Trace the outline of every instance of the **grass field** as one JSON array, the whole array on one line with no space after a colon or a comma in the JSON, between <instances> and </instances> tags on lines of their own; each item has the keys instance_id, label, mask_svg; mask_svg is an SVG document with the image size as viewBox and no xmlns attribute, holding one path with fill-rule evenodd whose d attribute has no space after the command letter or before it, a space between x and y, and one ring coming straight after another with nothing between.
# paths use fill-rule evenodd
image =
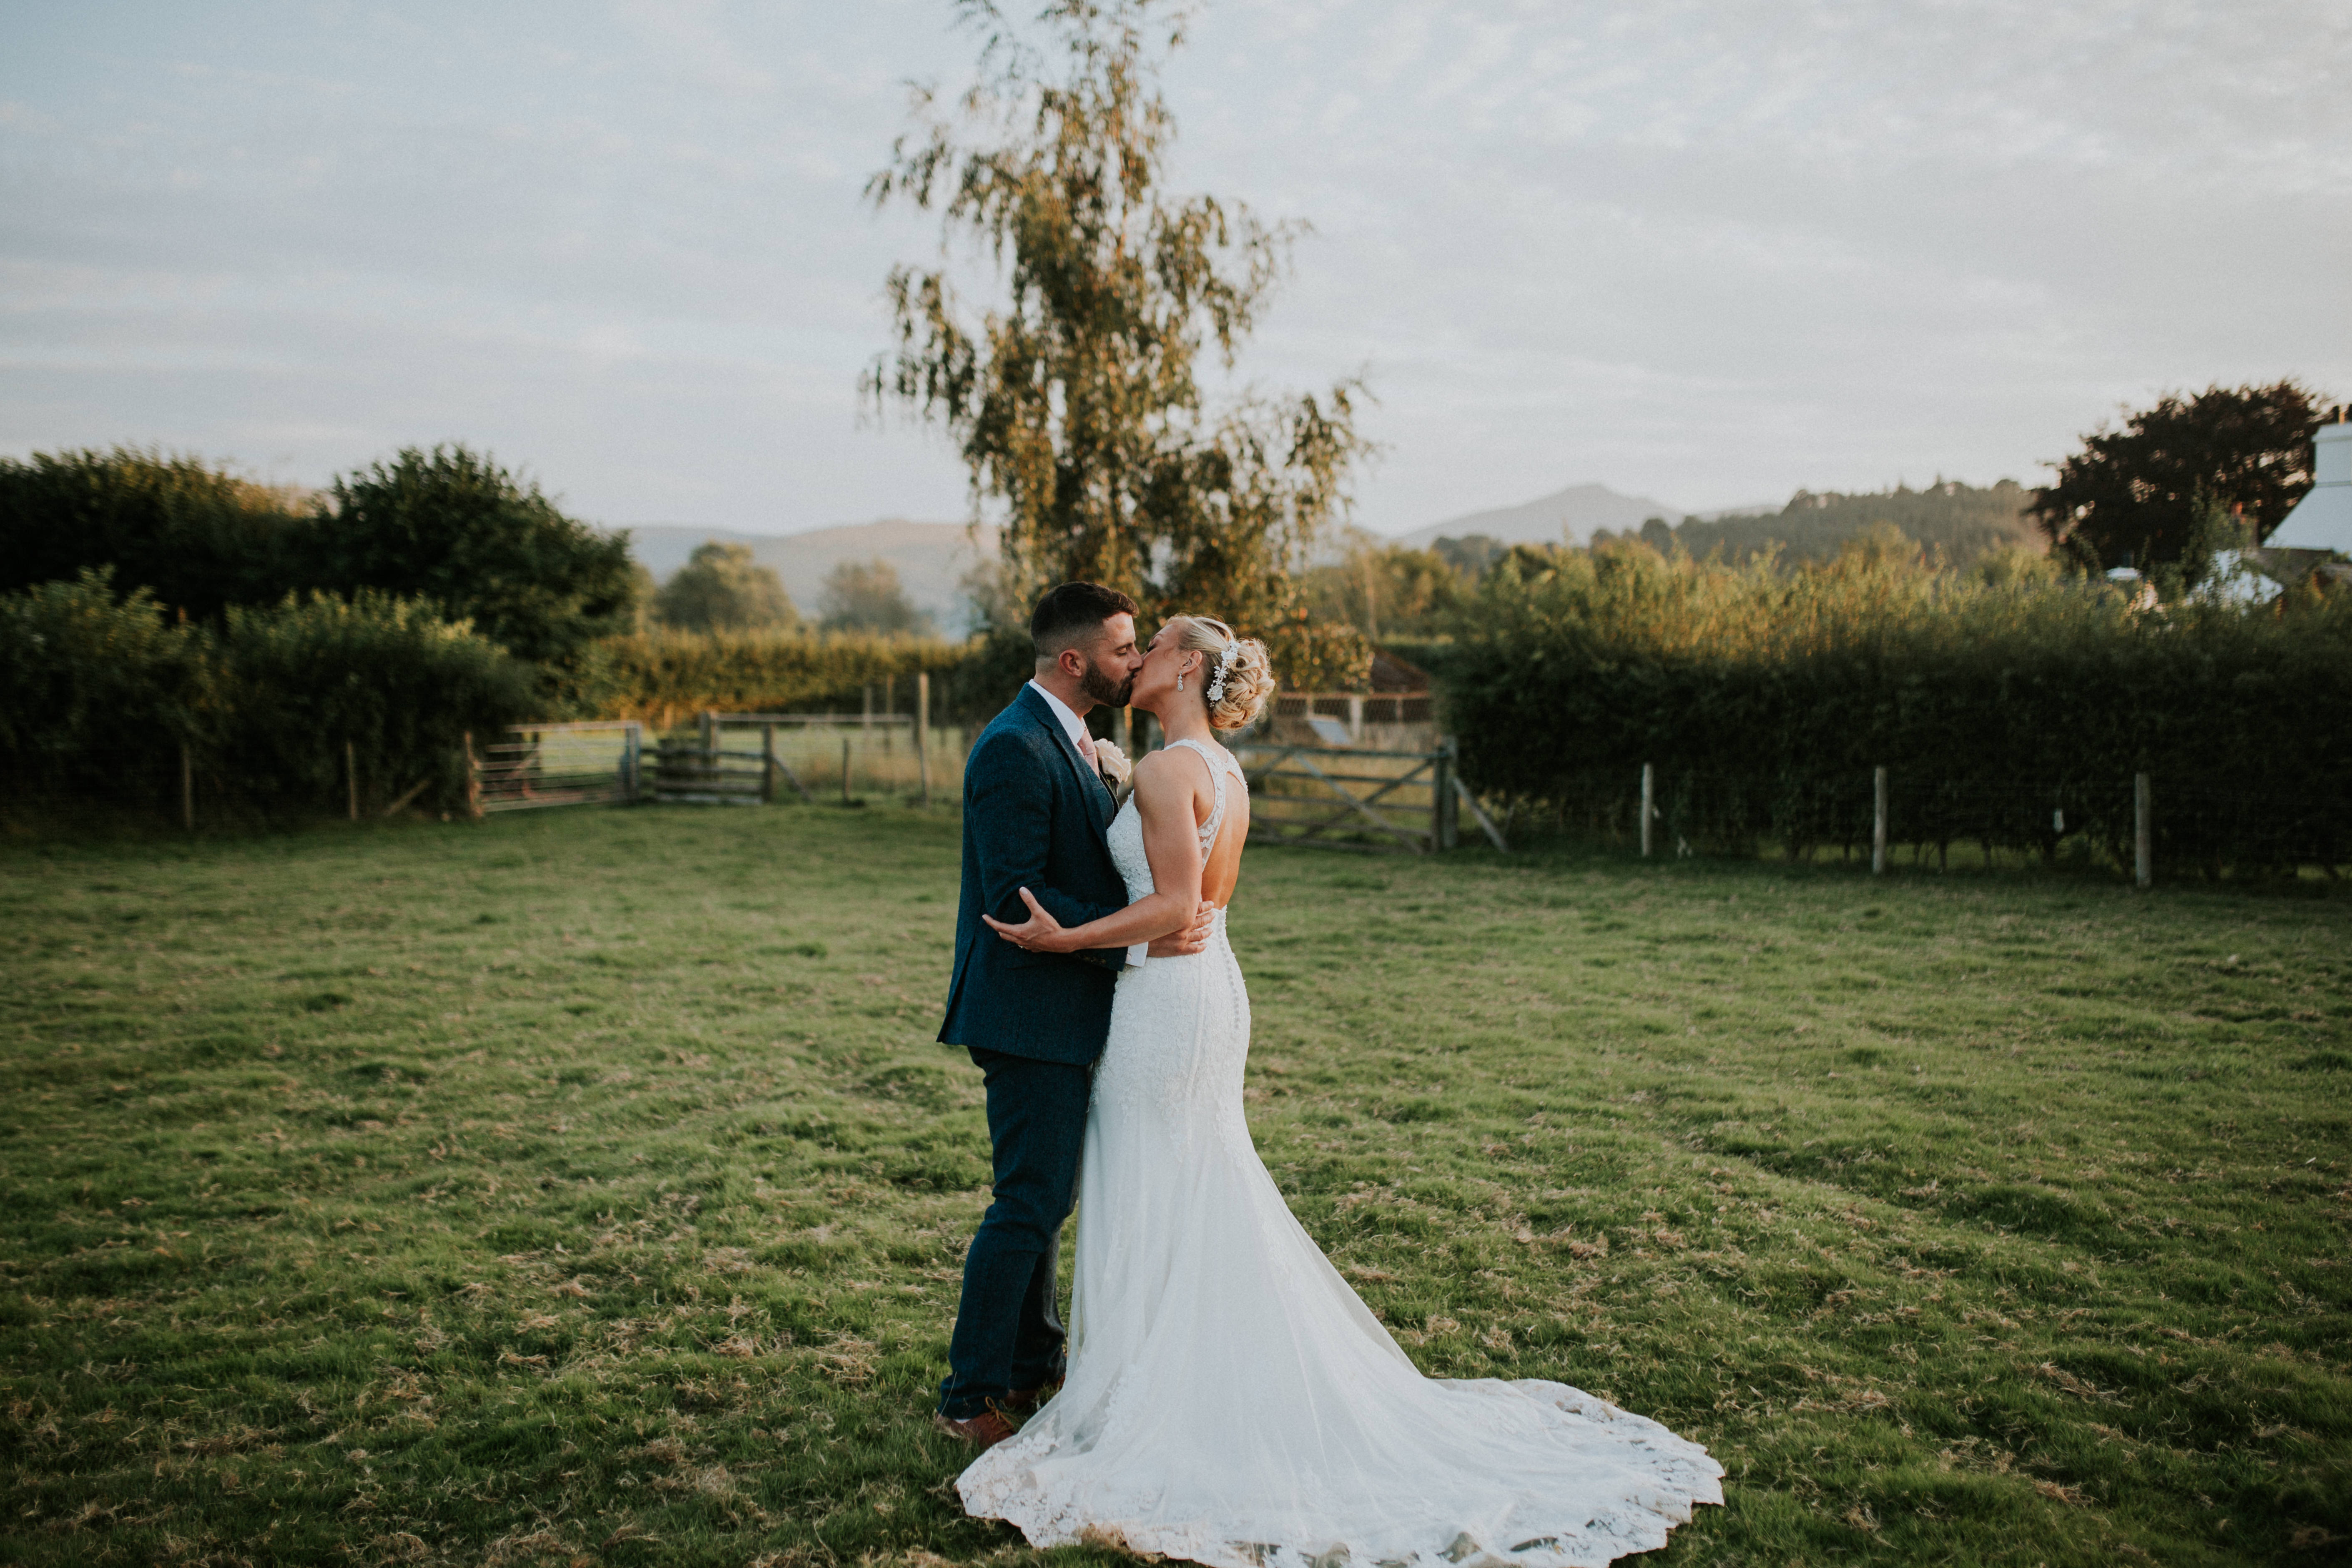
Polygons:
<instances>
[{"instance_id":1,"label":"grass field","mask_svg":"<svg viewBox=\"0 0 2352 1568\"><path fill-rule=\"evenodd\" d=\"M598 810L238 840L0 848L7 976L0 1053L0 1337L9 1562L815 1565L1029 1560L1004 1528L961 1519L948 1485L962 1453L926 1424L986 1168L974 1069L931 1041L949 960L958 838L949 814L787 808ZM2043 879L1475 852L1423 861L1255 851L1233 921L1258 1014L1249 1110L1262 1151L1305 1222L1430 1373L1555 1376L1704 1439L1727 1465L1727 1494L1657 1558L1672 1563L2320 1563L2351 1552L2352 900Z\"/></svg>"}]
</instances>

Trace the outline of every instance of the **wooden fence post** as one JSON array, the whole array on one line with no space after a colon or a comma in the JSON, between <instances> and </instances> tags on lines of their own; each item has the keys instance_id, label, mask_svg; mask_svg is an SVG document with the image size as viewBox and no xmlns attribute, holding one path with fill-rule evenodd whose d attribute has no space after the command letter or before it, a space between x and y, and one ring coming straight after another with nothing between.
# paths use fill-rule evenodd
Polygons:
<instances>
[{"instance_id":1,"label":"wooden fence post","mask_svg":"<svg viewBox=\"0 0 2352 1568\"><path fill-rule=\"evenodd\" d=\"M718 729L716 710L706 710L700 715L699 725L701 747L706 753L715 752L718 745Z\"/></svg>"},{"instance_id":2,"label":"wooden fence post","mask_svg":"<svg viewBox=\"0 0 2352 1568\"><path fill-rule=\"evenodd\" d=\"M359 789L356 773L354 743L347 739L344 746L346 768L348 819L355 824L360 819Z\"/></svg>"},{"instance_id":3,"label":"wooden fence post","mask_svg":"<svg viewBox=\"0 0 2352 1568\"><path fill-rule=\"evenodd\" d=\"M624 800L629 804L636 804L640 797L640 776L642 758L642 725L636 721L629 721L624 732L623 752L621 765L621 791Z\"/></svg>"},{"instance_id":4,"label":"wooden fence post","mask_svg":"<svg viewBox=\"0 0 2352 1568\"><path fill-rule=\"evenodd\" d=\"M1453 736L1442 739L1433 767L1433 849L1449 850L1455 847L1458 840L1458 805L1455 796L1457 743Z\"/></svg>"},{"instance_id":5,"label":"wooden fence post","mask_svg":"<svg viewBox=\"0 0 2352 1568\"><path fill-rule=\"evenodd\" d=\"M1642 769L1640 795L1640 855L1646 858L1652 855L1654 843L1654 764L1644 763Z\"/></svg>"},{"instance_id":6,"label":"wooden fence post","mask_svg":"<svg viewBox=\"0 0 2352 1568\"><path fill-rule=\"evenodd\" d=\"M920 805L928 809L931 803L931 784L929 752L929 677L928 671L919 671L916 677L915 744L918 756Z\"/></svg>"},{"instance_id":7,"label":"wooden fence post","mask_svg":"<svg viewBox=\"0 0 2352 1568\"><path fill-rule=\"evenodd\" d=\"M1882 765L1874 769L1874 823L1872 843L1872 871L1874 875L1884 875L1886 864L1889 822L1889 777L1887 768Z\"/></svg>"},{"instance_id":8,"label":"wooden fence post","mask_svg":"<svg viewBox=\"0 0 2352 1568\"><path fill-rule=\"evenodd\" d=\"M772 804L775 797L774 784L777 763L775 745L775 724L764 721L761 725L762 747L762 769L761 796L762 804Z\"/></svg>"},{"instance_id":9,"label":"wooden fence post","mask_svg":"<svg viewBox=\"0 0 2352 1568\"><path fill-rule=\"evenodd\" d=\"M463 743L467 769L466 812L469 819L480 819L484 815L481 797L481 768L472 742L471 731L463 731Z\"/></svg>"},{"instance_id":10,"label":"wooden fence post","mask_svg":"<svg viewBox=\"0 0 2352 1568\"><path fill-rule=\"evenodd\" d=\"M2143 772L2135 774L2134 786L2134 870L2136 886L2143 890L2152 886L2152 799L2149 775Z\"/></svg>"},{"instance_id":11,"label":"wooden fence post","mask_svg":"<svg viewBox=\"0 0 2352 1568\"><path fill-rule=\"evenodd\" d=\"M193 780L194 776L192 750L188 742L183 740L180 746L180 776L182 814L184 829L192 831L194 825Z\"/></svg>"},{"instance_id":12,"label":"wooden fence post","mask_svg":"<svg viewBox=\"0 0 2352 1568\"><path fill-rule=\"evenodd\" d=\"M861 729L870 729L874 711L875 691L874 685L868 681L863 689L863 702L861 721Z\"/></svg>"},{"instance_id":13,"label":"wooden fence post","mask_svg":"<svg viewBox=\"0 0 2352 1568\"><path fill-rule=\"evenodd\" d=\"M851 761L852 742L850 737L845 736L843 740L841 780L841 803L845 806L851 805Z\"/></svg>"}]
</instances>

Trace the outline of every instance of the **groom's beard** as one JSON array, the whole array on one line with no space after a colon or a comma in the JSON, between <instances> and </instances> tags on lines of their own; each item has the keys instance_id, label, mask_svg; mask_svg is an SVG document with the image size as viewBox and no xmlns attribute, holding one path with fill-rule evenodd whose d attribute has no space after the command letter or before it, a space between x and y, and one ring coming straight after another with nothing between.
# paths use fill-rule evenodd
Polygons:
<instances>
[{"instance_id":1,"label":"groom's beard","mask_svg":"<svg viewBox=\"0 0 2352 1568\"><path fill-rule=\"evenodd\" d=\"M1135 680L1133 673L1118 679L1090 661L1081 678L1081 689L1098 704L1112 707L1127 707Z\"/></svg>"}]
</instances>

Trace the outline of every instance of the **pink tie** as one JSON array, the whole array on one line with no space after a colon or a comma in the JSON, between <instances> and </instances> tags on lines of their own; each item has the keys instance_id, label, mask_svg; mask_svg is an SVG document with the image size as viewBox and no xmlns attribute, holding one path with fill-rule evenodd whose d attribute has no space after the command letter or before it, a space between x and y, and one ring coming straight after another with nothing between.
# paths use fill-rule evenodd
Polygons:
<instances>
[{"instance_id":1,"label":"pink tie","mask_svg":"<svg viewBox=\"0 0 2352 1568\"><path fill-rule=\"evenodd\" d=\"M1082 755L1090 766L1097 766L1095 745L1089 735L1082 731L1077 740L1077 746Z\"/></svg>"}]
</instances>

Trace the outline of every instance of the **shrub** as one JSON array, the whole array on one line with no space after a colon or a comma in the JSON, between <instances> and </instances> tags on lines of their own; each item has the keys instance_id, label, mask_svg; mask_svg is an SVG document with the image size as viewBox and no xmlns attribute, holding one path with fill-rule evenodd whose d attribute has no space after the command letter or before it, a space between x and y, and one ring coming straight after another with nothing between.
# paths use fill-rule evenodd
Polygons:
<instances>
[{"instance_id":1,"label":"shrub","mask_svg":"<svg viewBox=\"0 0 2352 1568\"><path fill-rule=\"evenodd\" d=\"M1889 768L1897 838L1943 854L1954 841L2054 852L2070 835L2119 858L2129 850L2132 774L2152 774L2159 859L2205 871L2340 859L2350 736L2326 718L2352 701L2352 606L2321 602L2253 614L2205 605L2137 615L2118 594L2087 584L2007 586L1857 557L1790 576L1663 558L1637 545L1586 552L1517 551L1487 576L1477 608L1441 667L1447 716L1462 739L1464 773L1484 789L1550 808L1591 831L1632 831L1639 768L1655 764L1670 837L1738 853L1774 838L1793 854L1868 841L1873 768Z\"/></svg>"},{"instance_id":2,"label":"shrub","mask_svg":"<svg viewBox=\"0 0 2352 1568\"><path fill-rule=\"evenodd\" d=\"M228 608L222 627L175 622L142 589L118 601L107 573L88 571L76 579L0 596L0 746L16 801L167 807L178 790L181 745L189 747L205 810L262 816L330 808L342 804L346 742L354 749L364 800L377 807L415 782L454 786L463 779L462 738L531 716L536 672L462 626L439 620L429 606L369 593L350 603L322 595L291 598L270 609Z\"/></svg>"},{"instance_id":3,"label":"shrub","mask_svg":"<svg viewBox=\"0 0 2352 1568\"><path fill-rule=\"evenodd\" d=\"M314 522L286 494L209 468L198 459L119 447L110 452L86 450L35 455L26 461L0 458L0 592L74 579L87 570L110 567L120 590L149 589L161 605L209 619L228 604L268 601L309 580Z\"/></svg>"},{"instance_id":4,"label":"shrub","mask_svg":"<svg viewBox=\"0 0 2352 1568\"><path fill-rule=\"evenodd\" d=\"M155 797L176 773L178 744L201 733L211 704L213 674L203 636L168 619L151 591L142 588L118 599L108 569L84 570L73 581L47 583L0 597L0 758L5 756L11 793L21 798L94 792L118 798Z\"/></svg>"},{"instance_id":5,"label":"shrub","mask_svg":"<svg viewBox=\"0 0 2352 1568\"><path fill-rule=\"evenodd\" d=\"M341 798L346 742L352 747L365 805L375 810L423 782L430 798L451 799L464 780L463 738L469 730L484 743L503 726L535 716L537 672L464 625L441 620L431 605L363 591L349 602L320 595L291 598L267 609L232 608L215 642L222 700L210 750L212 767L247 803L281 809L331 806Z\"/></svg>"}]
</instances>

